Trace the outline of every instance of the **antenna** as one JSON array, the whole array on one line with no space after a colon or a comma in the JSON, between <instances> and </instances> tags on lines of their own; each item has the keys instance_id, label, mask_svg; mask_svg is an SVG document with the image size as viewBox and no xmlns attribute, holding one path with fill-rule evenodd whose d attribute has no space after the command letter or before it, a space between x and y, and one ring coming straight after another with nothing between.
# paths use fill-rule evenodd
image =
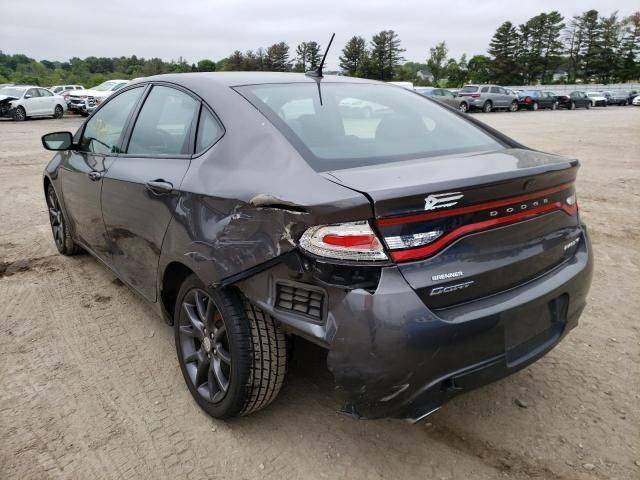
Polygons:
<instances>
[{"instance_id":1,"label":"antenna","mask_svg":"<svg viewBox=\"0 0 640 480\"><path fill-rule=\"evenodd\" d=\"M333 33L324 54L322 59L317 69L311 70L305 72L305 75L311 77L322 78L323 76L323 71L322 73L323 66L325 62L326 57L331 46L333 40L335 36L335 33Z\"/></svg>"}]
</instances>

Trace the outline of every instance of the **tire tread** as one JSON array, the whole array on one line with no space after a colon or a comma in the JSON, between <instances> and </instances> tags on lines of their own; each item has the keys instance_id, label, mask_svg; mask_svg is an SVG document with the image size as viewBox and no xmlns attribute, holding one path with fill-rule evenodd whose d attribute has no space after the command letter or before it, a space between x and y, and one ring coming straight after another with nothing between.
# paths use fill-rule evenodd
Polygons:
<instances>
[{"instance_id":1,"label":"tire tread","mask_svg":"<svg viewBox=\"0 0 640 480\"><path fill-rule=\"evenodd\" d=\"M278 323L270 316L266 314L259 308L243 298L245 312L250 325L251 349L251 369L247 385L248 391L247 399L241 411L241 415L247 415L262 409L269 405L276 397L282 387L286 371L286 341L284 333Z\"/></svg>"}]
</instances>

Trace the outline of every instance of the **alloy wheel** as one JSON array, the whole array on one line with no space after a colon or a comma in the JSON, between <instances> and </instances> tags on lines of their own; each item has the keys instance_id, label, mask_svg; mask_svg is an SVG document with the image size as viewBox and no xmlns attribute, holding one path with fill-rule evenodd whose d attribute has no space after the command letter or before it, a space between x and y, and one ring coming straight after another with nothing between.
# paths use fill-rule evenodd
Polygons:
<instances>
[{"instance_id":1,"label":"alloy wheel","mask_svg":"<svg viewBox=\"0 0 640 480\"><path fill-rule=\"evenodd\" d=\"M14 112L14 120L19 121L24 121L26 118L26 114L25 110L21 107L18 107Z\"/></svg>"},{"instance_id":2,"label":"alloy wheel","mask_svg":"<svg viewBox=\"0 0 640 480\"><path fill-rule=\"evenodd\" d=\"M179 319L179 328L180 350L190 381L199 395L208 402L219 403L225 396L229 388L231 373L232 363L226 326L222 317L212 298L202 289L194 288L185 295L182 305L182 312Z\"/></svg>"},{"instance_id":3,"label":"alloy wheel","mask_svg":"<svg viewBox=\"0 0 640 480\"><path fill-rule=\"evenodd\" d=\"M459 106L459 110L464 113L466 113L468 109L468 107L466 103L465 102L461 102Z\"/></svg>"},{"instance_id":4,"label":"alloy wheel","mask_svg":"<svg viewBox=\"0 0 640 480\"><path fill-rule=\"evenodd\" d=\"M52 188L50 188L47 197L47 202L50 222L55 243L59 250L64 248L64 218L56 196Z\"/></svg>"}]
</instances>

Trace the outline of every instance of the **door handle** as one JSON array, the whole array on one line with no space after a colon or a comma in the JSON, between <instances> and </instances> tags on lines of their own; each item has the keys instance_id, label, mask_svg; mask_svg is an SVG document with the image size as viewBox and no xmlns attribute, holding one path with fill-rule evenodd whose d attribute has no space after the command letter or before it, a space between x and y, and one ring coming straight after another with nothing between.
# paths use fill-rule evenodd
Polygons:
<instances>
[{"instance_id":1,"label":"door handle","mask_svg":"<svg viewBox=\"0 0 640 480\"><path fill-rule=\"evenodd\" d=\"M89 178L93 181L97 181L101 179L103 177L103 173L102 172L94 171L90 171L88 174Z\"/></svg>"},{"instance_id":2,"label":"door handle","mask_svg":"<svg viewBox=\"0 0 640 480\"><path fill-rule=\"evenodd\" d=\"M151 191L156 194L172 193L173 189L173 185L169 182L165 181L162 179L155 180L146 182L146 187Z\"/></svg>"}]
</instances>

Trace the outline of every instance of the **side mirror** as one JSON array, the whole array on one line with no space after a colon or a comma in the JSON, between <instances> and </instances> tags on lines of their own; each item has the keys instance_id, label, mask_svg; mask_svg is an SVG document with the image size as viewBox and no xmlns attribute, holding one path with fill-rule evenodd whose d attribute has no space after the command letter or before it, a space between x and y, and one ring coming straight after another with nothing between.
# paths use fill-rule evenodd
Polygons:
<instances>
[{"instance_id":1,"label":"side mirror","mask_svg":"<svg viewBox=\"0 0 640 480\"><path fill-rule=\"evenodd\" d=\"M73 145L73 135L69 132L54 132L42 136L42 143L45 149L55 151L59 151L70 150Z\"/></svg>"},{"instance_id":2,"label":"side mirror","mask_svg":"<svg viewBox=\"0 0 640 480\"><path fill-rule=\"evenodd\" d=\"M32 98L32 95L30 94L25 94L24 97L24 99L28 99Z\"/></svg>"}]
</instances>

